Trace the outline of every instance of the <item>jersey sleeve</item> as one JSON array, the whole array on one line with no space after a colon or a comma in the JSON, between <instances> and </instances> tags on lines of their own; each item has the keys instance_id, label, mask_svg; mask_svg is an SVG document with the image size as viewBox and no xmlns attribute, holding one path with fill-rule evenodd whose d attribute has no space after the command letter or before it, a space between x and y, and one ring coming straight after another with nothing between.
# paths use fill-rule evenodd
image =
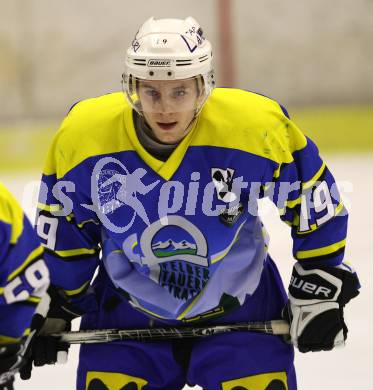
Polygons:
<instances>
[{"instance_id":1,"label":"jersey sleeve","mask_svg":"<svg viewBox=\"0 0 373 390\"><path fill-rule=\"evenodd\" d=\"M45 260L50 271L51 285L63 290L68 298L77 305L83 305L81 311L87 311L87 292L99 262L100 246L100 231L95 213L81 206L82 201L79 197L80 188L79 177L70 174L73 169L67 169L69 157L67 148L61 145L61 128L56 136L48 153L45 167L42 177L41 187L39 195L37 219L36 225L38 234L45 249Z\"/></svg>"},{"instance_id":2,"label":"jersey sleeve","mask_svg":"<svg viewBox=\"0 0 373 390\"><path fill-rule=\"evenodd\" d=\"M269 161L264 186L264 193L275 203L279 210L281 219L291 227L291 234L293 241L293 255L296 260L309 267L315 267L319 265L337 266L341 263L344 255L346 240L348 213L344 206L334 178L326 164L319 155L319 151L313 141L304 135L298 127L288 118L284 117L280 128L272 135L269 147L275 150L275 157Z\"/></svg>"},{"instance_id":3,"label":"jersey sleeve","mask_svg":"<svg viewBox=\"0 0 373 390\"><path fill-rule=\"evenodd\" d=\"M0 319L0 344L16 342L28 334L32 317L38 304L49 286L49 273L43 258L43 249L30 223L17 202L4 186L0 184Z\"/></svg>"}]
</instances>

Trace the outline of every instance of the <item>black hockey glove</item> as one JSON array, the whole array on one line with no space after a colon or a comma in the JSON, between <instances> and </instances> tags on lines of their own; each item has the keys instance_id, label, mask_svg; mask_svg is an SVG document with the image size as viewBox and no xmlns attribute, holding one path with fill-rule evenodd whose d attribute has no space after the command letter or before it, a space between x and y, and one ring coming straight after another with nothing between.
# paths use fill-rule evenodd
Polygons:
<instances>
[{"instance_id":1,"label":"black hockey glove","mask_svg":"<svg viewBox=\"0 0 373 390\"><path fill-rule=\"evenodd\" d=\"M30 344L29 350L27 354L27 362L20 370L20 376L24 381L31 377L32 366L42 366L47 364L66 363L67 359L69 344L59 342L48 336L48 334L71 330L71 321L82 314L73 310L69 301L63 291L51 286L48 290L49 299L44 299L44 305L34 315L32 320L31 329L35 334Z\"/></svg>"},{"instance_id":2,"label":"black hockey glove","mask_svg":"<svg viewBox=\"0 0 373 390\"><path fill-rule=\"evenodd\" d=\"M343 346L347 337L348 330L343 318L343 307L353 298L359 294L359 281L355 272L343 264L336 267L322 267L306 270L297 262L294 266L289 289L289 300L283 311L283 316L290 324L290 332L291 342L302 352L330 350L338 346Z\"/></svg>"},{"instance_id":3,"label":"black hockey glove","mask_svg":"<svg viewBox=\"0 0 373 390\"><path fill-rule=\"evenodd\" d=\"M19 342L21 343L0 344L0 390L13 390L13 386L14 376L25 362L23 357L24 347L24 342Z\"/></svg>"},{"instance_id":4,"label":"black hockey glove","mask_svg":"<svg viewBox=\"0 0 373 390\"><path fill-rule=\"evenodd\" d=\"M13 384L14 380L14 376L9 374L9 377L8 374L3 374L4 376L2 380L0 375L0 381L4 383L0 383L0 390L14 390Z\"/></svg>"}]
</instances>

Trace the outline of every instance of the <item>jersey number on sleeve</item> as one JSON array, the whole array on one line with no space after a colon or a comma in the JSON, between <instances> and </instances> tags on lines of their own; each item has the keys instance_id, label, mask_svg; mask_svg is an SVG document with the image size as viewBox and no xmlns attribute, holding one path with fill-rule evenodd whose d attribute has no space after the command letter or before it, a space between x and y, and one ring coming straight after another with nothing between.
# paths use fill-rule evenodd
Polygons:
<instances>
[{"instance_id":1,"label":"jersey number on sleeve","mask_svg":"<svg viewBox=\"0 0 373 390\"><path fill-rule=\"evenodd\" d=\"M49 284L49 271L43 259L39 259L39 260L27 267L23 274L18 276L9 282L4 288L4 295L5 301L9 304L16 302L27 300L31 294L34 296L39 297L43 296ZM24 276L24 279L20 276Z\"/></svg>"},{"instance_id":2,"label":"jersey number on sleeve","mask_svg":"<svg viewBox=\"0 0 373 390\"><path fill-rule=\"evenodd\" d=\"M335 216L335 211L331 195L326 181L322 181L317 187L315 187L312 193L302 194L301 208L300 219L299 231L302 232L308 231L312 229L310 225L311 217L312 213L311 211L313 208L315 215L317 215L325 211L327 212L324 215L318 218L315 218L316 225L317 227L323 224Z\"/></svg>"},{"instance_id":3,"label":"jersey number on sleeve","mask_svg":"<svg viewBox=\"0 0 373 390\"><path fill-rule=\"evenodd\" d=\"M37 226L37 232L38 234L41 239L45 240L45 243L42 244L47 248L51 250L55 249L56 240L56 236L58 223L58 219L45 216L46 215L40 215L38 219Z\"/></svg>"}]
</instances>

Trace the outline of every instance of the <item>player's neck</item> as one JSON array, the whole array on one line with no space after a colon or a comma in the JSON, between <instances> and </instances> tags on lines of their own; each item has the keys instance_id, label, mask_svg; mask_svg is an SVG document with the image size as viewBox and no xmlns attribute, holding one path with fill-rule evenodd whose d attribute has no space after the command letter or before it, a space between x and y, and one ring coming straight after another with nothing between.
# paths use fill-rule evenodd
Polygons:
<instances>
[{"instance_id":1,"label":"player's neck","mask_svg":"<svg viewBox=\"0 0 373 390\"><path fill-rule=\"evenodd\" d=\"M133 121L137 136L139 141L146 151L156 158L162 161L166 161L181 141L174 144L166 144L156 139L150 127L146 122L144 118L141 116L134 110L133 113Z\"/></svg>"}]
</instances>

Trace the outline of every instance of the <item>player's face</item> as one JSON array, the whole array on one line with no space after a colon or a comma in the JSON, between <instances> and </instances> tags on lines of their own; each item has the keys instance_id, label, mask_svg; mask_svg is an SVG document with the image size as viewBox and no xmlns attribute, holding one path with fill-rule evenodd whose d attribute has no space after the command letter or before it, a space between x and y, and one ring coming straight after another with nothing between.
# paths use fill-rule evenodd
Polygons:
<instances>
[{"instance_id":1,"label":"player's face","mask_svg":"<svg viewBox=\"0 0 373 390\"><path fill-rule=\"evenodd\" d=\"M198 103L199 96L196 79L187 79L183 80L157 81L150 81L140 80L138 87L138 93L144 117L151 128L156 138L163 143L173 144L181 140L190 131L190 125L193 120Z\"/></svg>"}]
</instances>

